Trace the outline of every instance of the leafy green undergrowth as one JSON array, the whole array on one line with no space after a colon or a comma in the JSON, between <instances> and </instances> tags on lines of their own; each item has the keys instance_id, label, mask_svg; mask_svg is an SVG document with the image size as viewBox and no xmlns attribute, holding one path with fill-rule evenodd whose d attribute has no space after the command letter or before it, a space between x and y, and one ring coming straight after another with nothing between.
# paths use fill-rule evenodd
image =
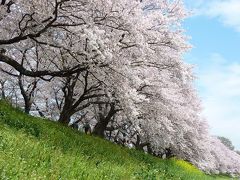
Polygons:
<instances>
[{"instance_id":1,"label":"leafy green undergrowth","mask_svg":"<svg viewBox=\"0 0 240 180\"><path fill-rule=\"evenodd\" d=\"M201 180L214 179L226 179L224 178L207 176L196 168L185 161L175 159L165 160L150 156L138 151L121 147L99 138L86 135L51 121L33 117L25 114L19 110L13 108L5 102L0 101L0 179L78 179L143 179L168 179L172 180L177 179L187 179L192 180L197 179Z\"/></svg>"}]
</instances>

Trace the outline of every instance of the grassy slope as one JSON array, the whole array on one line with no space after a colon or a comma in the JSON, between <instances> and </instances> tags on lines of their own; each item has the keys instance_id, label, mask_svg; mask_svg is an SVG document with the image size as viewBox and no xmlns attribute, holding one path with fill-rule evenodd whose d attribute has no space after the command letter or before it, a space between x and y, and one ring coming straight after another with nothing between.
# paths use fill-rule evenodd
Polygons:
<instances>
[{"instance_id":1,"label":"grassy slope","mask_svg":"<svg viewBox=\"0 0 240 180\"><path fill-rule=\"evenodd\" d=\"M120 147L102 139L82 134L69 128L61 126L60 124L26 115L19 110L13 109L7 104L0 101L0 179L172 179L202 179L216 179L216 177L211 177L204 174L189 164L184 161L174 159L168 160L162 160L140 152ZM221 179L219 176L217 179Z\"/></svg>"}]
</instances>

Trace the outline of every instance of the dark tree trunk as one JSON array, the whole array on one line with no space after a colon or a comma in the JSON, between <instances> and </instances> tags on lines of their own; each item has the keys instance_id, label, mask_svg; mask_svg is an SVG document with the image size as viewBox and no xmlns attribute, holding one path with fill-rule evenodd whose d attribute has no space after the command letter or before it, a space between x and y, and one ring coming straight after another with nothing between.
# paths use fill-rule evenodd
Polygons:
<instances>
[{"instance_id":1,"label":"dark tree trunk","mask_svg":"<svg viewBox=\"0 0 240 180\"><path fill-rule=\"evenodd\" d=\"M2 99L6 99L6 97L4 87L2 87L1 96Z\"/></svg>"},{"instance_id":2,"label":"dark tree trunk","mask_svg":"<svg viewBox=\"0 0 240 180\"><path fill-rule=\"evenodd\" d=\"M142 151L143 149L143 145L142 147L140 137L141 136L137 135L137 139L135 144L134 144L136 149Z\"/></svg>"},{"instance_id":3,"label":"dark tree trunk","mask_svg":"<svg viewBox=\"0 0 240 180\"><path fill-rule=\"evenodd\" d=\"M32 83L30 87L30 84L26 91L24 88L24 86L22 80L22 75L20 74L18 78L18 84L22 95L24 99L24 107L25 113L29 114L30 110L31 110L34 96L35 91L37 87L37 82L39 82L35 79Z\"/></svg>"},{"instance_id":4,"label":"dark tree trunk","mask_svg":"<svg viewBox=\"0 0 240 180\"><path fill-rule=\"evenodd\" d=\"M100 115L99 121L95 126L93 132L94 135L104 138L104 132L106 129L109 122L106 118L103 117L103 115Z\"/></svg>"},{"instance_id":5,"label":"dark tree trunk","mask_svg":"<svg viewBox=\"0 0 240 180\"><path fill-rule=\"evenodd\" d=\"M72 96L68 95L70 96L65 96L65 103L60 113L60 116L58 121L63 124L68 125L71 119L71 117L74 113L73 114Z\"/></svg>"},{"instance_id":6,"label":"dark tree trunk","mask_svg":"<svg viewBox=\"0 0 240 180\"><path fill-rule=\"evenodd\" d=\"M25 100L25 106L24 110L25 108L25 113L29 114L29 113L31 109L32 104L29 100Z\"/></svg>"},{"instance_id":7,"label":"dark tree trunk","mask_svg":"<svg viewBox=\"0 0 240 180\"><path fill-rule=\"evenodd\" d=\"M73 96L74 88L76 84L77 78L79 77L80 71L75 78L68 77L62 90L64 94L64 104L61 110L59 119L58 121L63 124L66 125L68 125L71 119L71 117L74 113L74 101ZM58 105L58 101L56 99L56 101Z\"/></svg>"},{"instance_id":8,"label":"dark tree trunk","mask_svg":"<svg viewBox=\"0 0 240 180\"><path fill-rule=\"evenodd\" d=\"M2 90L1 97L3 99L5 99L6 98L4 90Z\"/></svg>"},{"instance_id":9,"label":"dark tree trunk","mask_svg":"<svg viewBox=\"0 0 240 180\"><path fill-rule=\"evenodd\" d=\"M166 148L165 150L166 158L170 158L173 157L172 151L171 148Z\"/></svg>"},{"instance_id":10,"label":"dark tree trunk","mask_svg":"<svg viewBox=\"0 0 240 180\"><path fill-rule=\"evenodd\" d=\"M6 98L5 91L5 81L2 81L0 82L1 86L1 98L4 99Z\"/></svg>"},{"instance_id":11,"label":"dark tree trunk","mask_svg":"<svg viewBox=\"0 0 240 180\"><path fill-rule=\"evenodd\" d=\"M137 138L135 143L133 143L136 149L142 151L144 151L144 147L148 147L147 148L148 153L152 153L152 150L149 143L147 142L141 142L141 139L139 135L137 135Z\"/></svg>"},{"instance_id":12,"label":"dark tree trunk","mask_svg":"<svg viewBox=\"0 0 240 180\"><path fill-rule=\"evenodd\" d=\"M147 146L147 151L149 154L153 154L153 151L149 143Z\"/></svg>"},{"instance_id":13,"label":"dark tree trunk","mask_svg":"<svg viewBox=\"0 0 240 180\"><path fill-rule=\"evenodd\" d=\"M61 113L58 121L63 124L66 125L68 125L71 119L72 114L70 112L62 111Z\"/></svg>"},{"instance_id":14,"label":"dark tree trunk","mask_svg":"<svg viewBox=\"0 0 240 180\"><path fill-rule=\"evenodd\" d=\"M107 115L108 116L103 117L105 116L101 113L99 113L99 120L97 124L95 126L93 132L94 135L104 138L104 132L107 128L108 124L113 116L119 111L115 109L115 106L113 102L110 106L110 109Z\"/></svg>"}]
</instances>

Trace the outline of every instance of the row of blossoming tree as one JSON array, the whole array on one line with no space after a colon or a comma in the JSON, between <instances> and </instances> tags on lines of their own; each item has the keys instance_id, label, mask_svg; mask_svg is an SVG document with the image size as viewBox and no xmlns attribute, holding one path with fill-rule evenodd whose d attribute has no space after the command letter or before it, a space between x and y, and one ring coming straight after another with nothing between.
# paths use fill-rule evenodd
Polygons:
<instances>
[{"instance_id":1,"label":"row of blossoming tree","mask_svg":"<svg viewBox=\"0 0 240 180\"><path fill-rule=\"evenodd\" d=\"M200 115L201 109L200 102L192 85L194 79L191 66L183 62L182 56L190 47L181 24L187 14L181 0L45 0L32 1L16 0L2 0L0 6L0 76L1 98L9 99L12 103L24 108L25 112L52 119L77 128L88 125L92 128L92 133L119 144L136 148L157 156L166 157L176 156L189 161L203 170L210 173L219 173L240 174L240 156L226 147L216 138L209 135L207 124Z\"/></svg>"}]
</instances>

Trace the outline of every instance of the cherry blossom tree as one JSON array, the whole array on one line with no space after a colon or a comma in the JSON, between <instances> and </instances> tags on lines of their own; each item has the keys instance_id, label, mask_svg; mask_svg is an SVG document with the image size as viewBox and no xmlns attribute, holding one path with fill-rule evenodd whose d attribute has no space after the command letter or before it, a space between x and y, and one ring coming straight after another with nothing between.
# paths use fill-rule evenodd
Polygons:
<instances>
[{"instance_id":1,"label":"cherry blossom tree","mask_svg":"<svg viewBox=\"0 0 240 180\"><path fill-rule=\"evenodd\" d=\"M182 0L137 0L133 1L125 0L41 0L37 1L9 0L2 0L0 6L0 56L1 74L8 74L7 78L1 79L2 98L6 96L5 86L9 86L7 82L10 75L20 88L15 92L23 94L26 112L33 106L40 116L50 117L66 125L73 121L80 123L93 121L93 133L117 143L145 151L157 156L166 157L176 156L189 161L206 172L240 174L239 160L240 156L228 149L218 140L210 135L205 121L201 116L201 103L193 86L194 77L192 71L192 67L183 61L183 55L190 47L181 24L187 15Z\"/></svg>"}]
</instances>

